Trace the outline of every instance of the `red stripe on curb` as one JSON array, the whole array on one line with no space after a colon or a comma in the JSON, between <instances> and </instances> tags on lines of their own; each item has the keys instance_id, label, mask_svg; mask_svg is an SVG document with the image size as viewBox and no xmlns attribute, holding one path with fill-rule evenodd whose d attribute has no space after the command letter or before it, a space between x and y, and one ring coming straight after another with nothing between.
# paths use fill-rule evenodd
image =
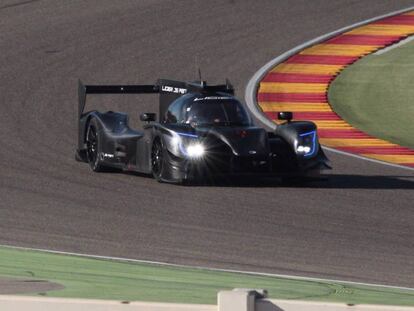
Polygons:
<instances>
[{"instance_id":1,"label":"red stripe on curb","mask_svg":"<svg viewBox=\"0 0 414 311\"><path fill-rule=\"evenodd\" d=\"M263 82L277 82L300 83L328 83L336 76L330 75L324 75L302 74L279 73L278 73L270 73L264 77Z\"/></svg>"},{"instance_id":2,"label":"red stripe on curb","mask_svg":"<svg viewBox=\"0 0 414 311\"><path fill-rule=\"evenodd\" d=\"M387 36L367 35L342 35L331 39L326 42L328 44L361 45L388 45L395 42L400 40L402 38L399 36Z\"/></svg>"},{"instance_id":3,"label":"red stripe on curb","mask_svg":"<svg viewBox=\"0 0 414 311\"><path fill-rule=\"evenodd\" d=\"M268 101L273 102L290 102L311 103L327 103L327 94L325 93L269 93L258 93L258 100L264 102Z\"/></svg>"},{"instance_id":4,"label":"red stripe on curb","mask_svg":"<svg viewBox=\"0 0 414 311\"><path fill-rule=\"evenodd\" d=\"M293 116L294 120L325 120L329 121L336 120L342 120L339 116L332 112L293 112ZM267 115L272 119L277 119L277 112L266 112Z\"/></svg>"},{"instance_id":5,"label":"red stripe on curb","mask_svg":"<svg viewBox=\"0 0 414 311\"><path fill-rule=\"evenodd\" d=\"M294 112L293 115L294 119L299 120L319 120L317 121L325 120L329 121L336 120L342 120L336 113L330 112Z\"/></svg>"},{"instance_id":6,"label":"red stripe on curb","mask_svg":"<svg viewBox=\"0 0 414 311\"><path fill-rule=\"evenodd\" d=\"M312 55L303 55L299 54L289 58L285 63L306 64L313 64L336 65L347 65L352 63L359 59L359 57L349 56L334 56Z\"/></svg>"},{"instance_id":7,"label":"red stripe on curb","mask_svg":"<svg viewBox=\"0 0 414 311\"><path fill-rule=\"evenodd\" d=\"M414 151L407 148L401 147L397 147L394 146L390 147L337 147L337 149L348 152L362 154L370 154L389 155L414 155Z\"/></svg>"},{"instance_id":8,"label":"red stripe on curb","mask_svg":"<svg viewBox=\"0 0 414 311\"><path fill-rule=\"evenodd\" d=\"M402 16L397 16L388 18L378 21L374 23L373 24L400 25L414 25L414 16L406 15L400 15Z\"/></svg>"},{"instance_id":9,"label":"red stripe on curb","mask_svg":"<svg viewBox=\"0 0 414 311\"><path fill-rule=\"evenodd\" d=\"M318 129L318 135L322 138L372 138L369 135L361 131L354 129L337 130L329 129Z\"/></svg>"},{"instance_id":10,"label":"red stripe on curb","mask_svg":"<svg viewBox=\"0 0 414 311\"><path fill-rule=\"evenodd\" d=\"M411 160L414 156L414 150L383 140L374 137L358 129L354 128L333 111L329 104L326 88L336 77L340 71L366 55L373 53L377 50L396 43L414 33L414 11L410 11L411 16L406 14L388 18L356 28L350 32L344 33L321 43L316 44L314 48L305 53L309 47L275 66L263 77L261 82L268 82L259 87L257 98L259 104L268 118L276 123L278 111L283 108L289 111L289 104L292 104L293 120L309 120L318 124L318 134L321 139L321 143L338 150L349 153L356 154L408 167L414 168L414 164ZM301 84L295 88L291 83ZM322 84L320 86L311 85L316 83ZM277 66L281 64L290 66ZM402 163L408 161L412 163Z\"/></svg>"}]
</instances>

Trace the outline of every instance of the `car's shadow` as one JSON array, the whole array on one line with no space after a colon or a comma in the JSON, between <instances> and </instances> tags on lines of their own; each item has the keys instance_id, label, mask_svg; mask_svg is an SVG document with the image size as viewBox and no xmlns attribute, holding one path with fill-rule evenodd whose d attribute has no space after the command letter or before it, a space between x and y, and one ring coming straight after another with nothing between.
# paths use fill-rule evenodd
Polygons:
<instances>
[{"instance_id":1,"label":"car's shadow","mask_svg":"<svg viewBox=\"0 0 414 311\"><path fill-rule=\"evenodd\" d=\"M235 187L258 188L278 187L279 188L301 188L334 189L414 189L414 176L383 176L379 175L371 176L358 175L338 174L331 174L319 179L310 179L306 180L300 179L293 181L286 182L279 178L269 178L265 179L251 178L241 178L230 180L216 180L208 182L194 184L194 186L204 186Z\"/></svg>"},{"instance_id":2,"label":"car's shadow","mask_svg":"<svg viewBox=\"0 0 414 311\"><path fill-rule=\"evenodd\" d=\"M345 189L381 189L385 190L390 189L414 189L414 176L389 176L377 175L369 176L361 175L335 174L334 175L330 175L326 183L317 182L313 185L308 185L312 187L322 188Z\"/></svg>"},{"instance_id":3,"label":"car's shadow","mask_svg":"<svg viewBox=\"0 0 414 311\"><path fill-rule=\"evenodd\" d=\"M414 176L393 176L373 175L369 176L363 175L339 174L330 174L318 179L300 179L288 182L284 181L280 178L254 178L250 177L238 178L231 178L212 179L201 182L186 183L182 186L197 187L223 187L266 188L272 187L285 188L299 188L354 189L414 189ZM153 178L150 175L132 172L123 172L122 174L132 175L141 178Z\"/></svg>"}]
</instances>

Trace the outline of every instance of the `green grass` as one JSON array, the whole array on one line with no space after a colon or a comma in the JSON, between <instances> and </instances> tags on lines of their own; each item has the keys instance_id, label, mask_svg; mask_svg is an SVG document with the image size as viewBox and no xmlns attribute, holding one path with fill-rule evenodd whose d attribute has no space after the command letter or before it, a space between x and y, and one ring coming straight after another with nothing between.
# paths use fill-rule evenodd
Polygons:
<instances>
[{"instance_id":1,"label":"green grass","mask_svg":"<svg viewBox=\"0 0 414 311\"><path fill-rule=\"evenodd\" d=\"M352 125L374 136L414 149L414 41L399 46L381 55L371 55L363 58L347 68L334 80L329 90L329 100L334 110L345 120Z\"/></svg>"},{"instance_id":2,"label":"green grass","mask_svg":"<svg viewBox=\"0 0 414 311\"><path fill-rule=\"evenodd\" d=\"M32 294L53 297L62 297L146 301L186 303L216 304L216 296L218 291L240 287L268 289L271 298L321 301L340 302L359 304L365 303L376 304L414 305L414 291L342 284L330 282L300 280L222 272L217 272L200 269L172 267L139 263L92 259L74 256L62 255L0 247L0 276L7 277L48 280L64 285L66 289Z\"/></svg>"}]
</instances>

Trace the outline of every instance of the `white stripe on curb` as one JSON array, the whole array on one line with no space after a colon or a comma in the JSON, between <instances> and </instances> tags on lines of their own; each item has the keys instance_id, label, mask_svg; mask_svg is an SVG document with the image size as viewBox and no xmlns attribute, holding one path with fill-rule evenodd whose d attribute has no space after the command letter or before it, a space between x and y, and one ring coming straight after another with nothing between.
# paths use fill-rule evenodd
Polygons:
<instances>
[{"instance_id":1,"label":"white stripe on curb","mask_svg":"<svg viewBox=\"0 0 414 311\"><path fill-rule=\"evenodd\" d=\"M393 44L377 51L378 52L373 53L373 55L381 55L386 53L398 47L400 47L414 40L414 36L409 36L411 37L406 38L395 44Z\"/></svg>"},{"instance_id":2,"label":"white stripe on curb","mask_svg":"<svg viewBox=\"0 0 414 311\"><path fill-rule=\"evenodd\" d=\"M168 263L156 261L133 259L119 257L105 256L60 251L52 250L22 247L0 244L1 247L20 250L33 251L53 254L73 256L94 259L99 259L123 262L128 263L138 263L156 265L168 267L172 267L194 269L215 272L235 273L256 276L262 276L279 278L297 280L322 282L339 283L343 285L351 285L368 286L387 289L394 289L410 291L414 292L414 288L406 287L393 286L360 282L344 281L339 280L318 278L306 277L291 275L278 274L258 272L247 271L228 269L212 268L206 267L177 264Z\"/></svg>"},{"instance_id":3,"label":"white stripe on curb","mask_svg":"<svg viewBox=\"0 0 414 311\"><path fill-rule=\"evenodd\" d=\"M260 82L270 69L306 48L327 40L333 37L350 30L373 22L385 18L400 14L409 11L414 10L414 6L407 8L362 21L321 36L306 42L286 52L270 61L257 71L249 81L246 87L245 96L246 105L250 111L260 122L271 130L275 130L277 125L265 116L263 112L259 107L256 99L258 84ZM360 159L393 167L395 167L407 170L414 171L414 168L367 158L331 148L323 147L332 152L354 157Z\"/></svg>"},{"instance_id":4,"label":"white stripe on curb","mask_svg":"<svg viewBox=\"0 0 414 311\"><path fill-rule=\"evenodd\" d=\"M380 160L364 157L360 155L346 152L344 151L339 150L324 146L322 146L323 149L335 153L347 156L356 158L362 160L384 165L401 169L410 170L414 171L414 168L404 166L397 164L386 162Z\"/></svg>"}]
</instances>

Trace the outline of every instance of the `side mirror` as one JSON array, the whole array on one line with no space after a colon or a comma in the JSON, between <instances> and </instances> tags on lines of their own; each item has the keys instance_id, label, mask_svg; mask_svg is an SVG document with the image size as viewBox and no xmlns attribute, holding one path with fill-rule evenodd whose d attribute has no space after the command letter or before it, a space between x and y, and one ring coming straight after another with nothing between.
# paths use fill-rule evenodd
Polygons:
<instances>
[{"instance_id":1,"label":"side mirror","mask_svg":"<svg viewBox=\"0 0 414 311\"><path fill-rule=\"evenodd\" d=\"M290 122L293 118L293 113L291 112L279 112L278 115L278 120L286 120L284 121Z\"/></svg>"},{"instance_id":2,"label":"side mirror","mask_svg":"<svg viewBox=\"0 0 414 311\"><path fill-rule=\"evenodd\" d=\"M151 122L156 120L156 114L154 113L142 113L140 116L140 120L143 121L147 122Z\"/></svg>"}]
</instances>

